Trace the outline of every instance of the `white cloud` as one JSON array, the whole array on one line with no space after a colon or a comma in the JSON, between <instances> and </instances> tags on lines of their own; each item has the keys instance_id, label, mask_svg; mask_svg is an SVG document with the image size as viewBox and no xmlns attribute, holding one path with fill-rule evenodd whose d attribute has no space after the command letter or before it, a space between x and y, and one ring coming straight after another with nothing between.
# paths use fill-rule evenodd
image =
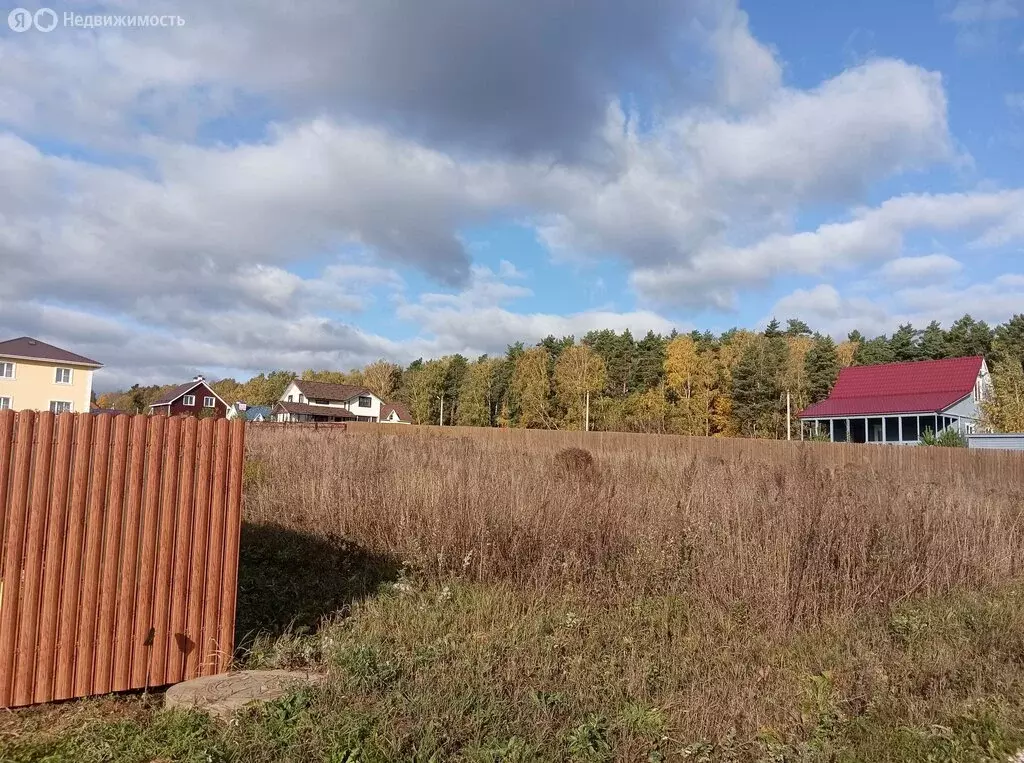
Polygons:
<instances>
[{"instance_id":1,"label":"white cloud","mask_svg":"<svg viewBox=\"0 0 1024 763\"><path fill-rule=\"evenodd\" d=\"M1024 113L1024 92L1014 92L1005 94L1004 99L1007 108L1014 112Z\"/></svg>"},{"instance_id":2,"label":"white cloud","mask_svg":"<svg viewBox=\"0 0 1024 763\"><path fill-rule=\"evenodd\" d=\"M996 22L1019 18L1021 14L1021 5L1020 0L957 0L952 9L944 15L945 19L958 24L974 24L986 22Z\"/></svg>"},{"instance_id":3,"label":"white cloud","mask_svg":"<svg viewBox=\"0 0 1024 763\"><path fill-rule=\"evenodd\" d=\"M821 284L810 289L799 289L778 300L770 314L799 318L837 338L842 338L855 328L868 336L892 333L898 326L909 323L921 329L935 319L947 327L965 314L994 325L1019 312L1024 300L1024 275L1005 274L994 279L955 288L944 284L935 284L892 291L879 291L873 296L844 296L833 285Z\"/></svg>"},{"instance_id":4,"label":"white cloud","mask_svg":"<svg viewBox=\"0 0 1024 763\"><path fill-rule=\"evenodd\" d=\"M879 269L878 274L881 280L888 284L897 284L928 283L946 280L950 277L959 273L963 270L963 264L948 255L938 254L913 257L901 257L887 262Z\"/></svg>"},{"instance_id":5,"label":"white cloud","mask_svg":"<svg viewBox=\"0 0 1024 763\"><path fill-rule=\"evenodd\" d=\"M688 264L654 268L641 268L634 272L632 283L639 292L656 301L699 301L705 295L723 308L731 305L737 289L765 284L784 274L814 275L897 258L902 255L905 235L913 230L976 233L975 247L999 246L1024 237L1024 190L930 195L908 195L894 198L873 209L860 209L849 221L824 224L814 231L791 234L773 234L746 248L710 248L700 253Z\"/></svg>"}]
</instances>

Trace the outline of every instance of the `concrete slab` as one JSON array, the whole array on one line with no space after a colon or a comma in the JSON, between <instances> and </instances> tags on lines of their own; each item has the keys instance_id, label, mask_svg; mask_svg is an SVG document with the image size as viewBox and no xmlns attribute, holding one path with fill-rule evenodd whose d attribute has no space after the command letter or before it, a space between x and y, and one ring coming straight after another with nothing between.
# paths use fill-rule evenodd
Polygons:
<instances>
[{"instance_id":1,"label":"concrete slab","mask_svg":"<svg viewBox=\"0 0 1024 763\"><path fill-rule=\"evenodd\" d=\"M165 692L165 708L197 708L217 717L226 719L239 709L252 702L262 702L275 700L293 691L302 683L313 684L323 680L324 675L299 671L273 670L250 670L200 678L174 685Z\"/></svg>"}]
</instances>

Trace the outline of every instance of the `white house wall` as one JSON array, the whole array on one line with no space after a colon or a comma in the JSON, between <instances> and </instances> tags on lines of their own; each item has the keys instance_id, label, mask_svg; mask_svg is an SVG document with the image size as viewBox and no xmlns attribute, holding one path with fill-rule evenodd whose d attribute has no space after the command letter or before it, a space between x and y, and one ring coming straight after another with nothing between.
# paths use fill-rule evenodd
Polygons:
<instances>
[{"instance_id":1,"label":"white house wall","mask_svg":"<svg viewBox=\"0 0 1024 763\"><path fill-rule=\"evenodd\" d=\"M947 415L976 421L981 418L982 413L978 404L974 400L972 396L950 407L944 411L944 415Z\"/></svg>"},{"instance_id":2,"label":"white house wall","mask_svg":"<svg viewBox=\"0 0 1024 763\"><path fill-rule=\"evenodd\" d=\"M358 403L358 395L348 400L343 401L337 400L329 400L325 403L316 401L325 400L321 398L307 398L305 394L301 392L296 384L291 382L281 396L280 401L285 402L289 401L289 395L292 396L291 402L321 405L348 410L357 416L370 418L379 421L381 408L384 402L373 393L367 393L371 400L370 408L359 408Z\"/></svg>"}]
</instances>

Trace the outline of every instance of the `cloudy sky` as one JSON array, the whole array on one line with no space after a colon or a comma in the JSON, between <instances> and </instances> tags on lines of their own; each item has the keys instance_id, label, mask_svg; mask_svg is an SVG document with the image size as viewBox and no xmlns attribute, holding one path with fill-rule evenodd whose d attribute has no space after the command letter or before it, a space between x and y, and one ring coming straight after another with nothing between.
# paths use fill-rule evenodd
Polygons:
<instances>
[{"instance_id":1,"label":"cloudy sky","mask_svg":"<svg viewBox=\"0 0 1024 763\"><path fill-rule=\"evenodd\" d=\"M270 368L349 368L375 359L501 352L507 343L606 327L644 332L762 325L770 316L799 317L838 336L853 328L886 333L902 322L949 321L965 312L996 322L1024 309L1024 0L866 0L856 3L786 0L308 0L300 4L266 0L104 0L50 5L57 13L174 14L184 26L11 31L0 17L0 338L29 334L105 362L97 387L180 380L196 372L244 377Z\"/></svg>"}]
</instances>

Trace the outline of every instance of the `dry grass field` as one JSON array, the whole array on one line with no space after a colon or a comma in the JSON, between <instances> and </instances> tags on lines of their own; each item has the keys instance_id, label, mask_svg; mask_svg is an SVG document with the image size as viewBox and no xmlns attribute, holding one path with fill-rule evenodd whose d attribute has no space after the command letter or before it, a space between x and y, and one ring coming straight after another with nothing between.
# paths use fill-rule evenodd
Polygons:
<instances>
[{"instance_id":1,"label":"dry grass field","mask_svg":"<svg viewBox=\"0 0 1024 763\"><path fill-rule=\"evenodd\" d=\"M1024 745L1024 492L1019 455L853 446L690 440L682 438L527 432L349 431L253 427L249 432L238 628L242 663L263 667L312 667L329 673L327 684L219 725L200 714L160 713L151 699L95 700L64 708L20 711L0 722L0 748L11 760L468 761L751 761L1006 760Z\"/></svg>"}]
</instances>

